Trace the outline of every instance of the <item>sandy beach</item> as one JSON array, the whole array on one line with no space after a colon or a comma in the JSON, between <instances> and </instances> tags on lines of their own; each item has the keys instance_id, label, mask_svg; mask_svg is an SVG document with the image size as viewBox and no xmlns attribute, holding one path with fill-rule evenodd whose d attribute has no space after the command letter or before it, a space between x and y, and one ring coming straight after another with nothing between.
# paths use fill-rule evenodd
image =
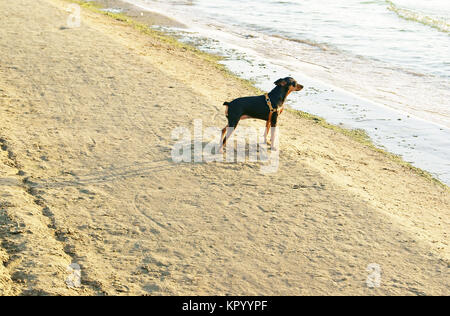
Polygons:
<instances>
[{"instance_id":1,"label":"sandy beach","mask_svg":"<svg viewBox=\"0 0 450 316\"><path fill-rule=\"evenodd\" d=\"M174 163L171 158L172 131L179 127L193 128L194 120L201 119L205 128L211 126L223 127L226 123L222 102L257 93L256 89L227 73L210 58L195 51L140 31L126 23L84 8L80 27L66 28L69 2L58 0L17 0L0 2L0 269L0 295L450 295L450 196L448 187L430 179L408 165L366 144L291 111L283 113L280 120L280 164L277 173L266 175L259 172L260 162ZM69 265L76 263L81 269L81 286L68 286ZM380 285L371 289L366 282L374 265L380 267ZM177 23L157 14L140 21L161 24ZM239 126L265 126L261 121L247 120Z\"/></svg>"}]
</instances>

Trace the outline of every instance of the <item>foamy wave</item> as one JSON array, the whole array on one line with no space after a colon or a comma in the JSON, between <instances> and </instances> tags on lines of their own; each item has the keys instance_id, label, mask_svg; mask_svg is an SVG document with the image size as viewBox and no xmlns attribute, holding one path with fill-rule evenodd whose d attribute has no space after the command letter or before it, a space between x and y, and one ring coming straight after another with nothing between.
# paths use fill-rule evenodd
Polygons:
<instances>
[{"instance_id":1,"label":"foamy wave","mask_svg":"<svg viewBox=\"0 0 450 316\"><path fill-rule=\"evenodd\" d=\"M396 13L399 17L403 19L420 23L434 28L442 32L450 33L450 23L446 20L437 17L433 17L417 12L407 9L399 7L394 3L392 1L386 0L387 4L389 5L388 9Z\"/></svg>"}]
</instances>

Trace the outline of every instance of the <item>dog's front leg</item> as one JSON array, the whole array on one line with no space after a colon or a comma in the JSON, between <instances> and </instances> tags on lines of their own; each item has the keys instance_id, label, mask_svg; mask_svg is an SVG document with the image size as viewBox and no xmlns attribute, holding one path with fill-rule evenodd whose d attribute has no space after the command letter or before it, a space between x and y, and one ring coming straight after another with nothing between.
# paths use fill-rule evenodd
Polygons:
<instances>
[{"instance_id":1,"label":"dog's front leg","mask_svg":"<svg viewBox=\"0 0 450 316\"><path fill-rule=\"evenodd\" d=\"M277 151L278 147L279 139L276 137L278 136L277 131L278 128L276 127L271 127L271 150L273 151Z\"/></svg>"},{"instance_id":2,"label":"dog's front leg","mask_svg":"<svg viewBox=\"0 0 450 316\"><path fill-rule=\"evenodd\" d=\"M264 135L264 144L268 144L267 139L268 134L270 127L270 125L268 124L266 124L266 127Z\"/></svg>"}]
</instances>

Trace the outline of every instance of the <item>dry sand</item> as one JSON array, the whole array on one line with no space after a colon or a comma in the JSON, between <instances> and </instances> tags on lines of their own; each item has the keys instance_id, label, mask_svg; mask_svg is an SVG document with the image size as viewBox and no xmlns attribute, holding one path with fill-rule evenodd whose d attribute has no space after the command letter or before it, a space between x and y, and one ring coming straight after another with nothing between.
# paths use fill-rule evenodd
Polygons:
<instances>
[{"instance_id":1,"label":"dry sand","mask_svg":"<svg viewBox=\"0 0 450 316\"><path fill-rule=\"evenodd\" d=\"M290 113L282 114L281 121L280 169L276 174L264 175L259 172L260 163L173 163L170 156L172 146L171 131L178 126L193 127L193 119L203 119L205 126L224 126L222 102L254 92L192 52L163 43L110 18L83 9L81 28L65 29L67 3L56 0L0 1L0 211L0 294L31 295L217 295L312 295L316 294L381 295L450 294L449 258L450 198L448 189L428 180L382 154L343 135ZM367 265L377 263L382 268L381 287L372 289L367 287ZM82 270L81 288L69 288L65 282L71 262L79 264ZM242 126L264 126L262 121L246 121Z\"/></svg>"}]
</instances>

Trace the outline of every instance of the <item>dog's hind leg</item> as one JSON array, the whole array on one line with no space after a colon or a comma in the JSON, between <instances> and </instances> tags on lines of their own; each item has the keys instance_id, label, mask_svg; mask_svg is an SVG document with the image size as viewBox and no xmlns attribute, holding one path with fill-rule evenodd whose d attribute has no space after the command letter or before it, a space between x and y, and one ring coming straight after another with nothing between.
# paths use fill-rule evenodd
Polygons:
<instances>
[{"instance_id":1,"label":"dog's hind leg","mask_svg":"<svg viewBox=\"0 0 450 316\"><path fill-rule=\"evenodd\" d=\"M228 127L228 124L226 127L222 129L220 141L220 143L222 143L226 132Z\"/></svg>"},{"instance_id":2,"label":"dog's hind leg","mask_svg":"<svg viewBox=\"0 0 450 316\"><path fill-rule=\"evenodd\" d=\"M228 127L226 128L227 132L226 130L226 135L223 139L220 149L220 153L221 152L223 151L223 147L225 146L227 141L231 136L233 133L235 129L236 128L230 127Z\"/></svg>"},{"instance_id":3,"label":"dog's hind leg","mask_svg":"<svg viewBox=\"0 0 450 316\"><path fill-rule=\"evenodd\" d=\"M219 151L221 154L223 151L223 149L226 144L227 140L230 138L234 131L237 126L238 122L237 122L233 124L228 124L222 131L222 137L220 146ZM224 134L225 136L225 137L223 136ZM226 136L225 134L226 132Z\"/></svg>"}]
</instances>

